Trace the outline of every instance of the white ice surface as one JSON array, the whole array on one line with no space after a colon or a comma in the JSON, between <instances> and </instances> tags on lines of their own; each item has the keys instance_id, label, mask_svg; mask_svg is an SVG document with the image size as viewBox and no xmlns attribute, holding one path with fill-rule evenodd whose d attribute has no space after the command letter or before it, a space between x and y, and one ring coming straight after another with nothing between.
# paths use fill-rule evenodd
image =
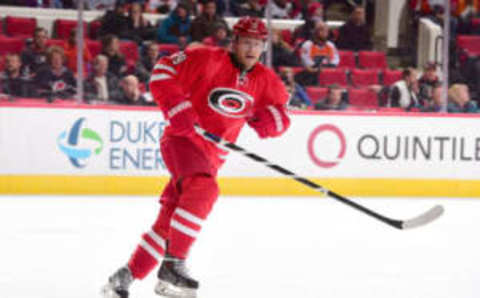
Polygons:
<instances>
[{"instance_id":1,"label":"white ice surface","mask_svg":"<svg viewBox=\"0 0 480 298\"><path fill-rule=\"evenodd\" d=\"M301 198L238 198L224 197L219 200L190 256L191 271L201 282L200 298L244 298L248 297L307 298L480 298L480 200L466 199L356 199L356 201L387 215L403 219L412 217L439 203L444 205L446 212L438 221L418 229L406 231L396 230L330 199ZM0 298L84 298L99 297L99 290L111 273L126 262L142 235L152 224L158 210L157 199L148 197L94 197L2 196L0 200ZM131 298L154 297L155 271L148 278L133 285Z\"/></svg>"}]
</instances>

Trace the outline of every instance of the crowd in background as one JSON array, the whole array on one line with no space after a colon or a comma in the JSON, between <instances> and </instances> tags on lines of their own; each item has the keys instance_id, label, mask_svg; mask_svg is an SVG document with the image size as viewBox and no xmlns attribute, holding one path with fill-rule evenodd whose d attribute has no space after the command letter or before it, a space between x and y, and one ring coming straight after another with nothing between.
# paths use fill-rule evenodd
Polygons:
<instances>
[{"instance_id":1,"label":"crowd in background","mask_svg":"<svg viewBox=\"0 0 480 298\"><path fill-rule=\"evenodd\" d=\"M148 80L155 63L164 53L159 51L158 44L174 44L180 49L198 46L215 46L229 49L232 41L230 29L223 17L246 15L264 17L266 0L148 0L143 1L127 0L85 0L86 9L105 9L96 38L101 42L101 52L94 57L86 45L82 50L84 69L84 99L88 102L140 105L155 105L148 91ZM294 108L324 110L345 110L352 106L350 77L347 85L337 83L327 84L321 98L311 98L310 87L319 85L319 74L328 69L343 68L339 51L359 52L373 50L371 9L375 1L331 0L273 0L272 14L274 18L304 20L303 24L287 34L283 31L273 31L272 42L273 66L281 77L291 94L290 106ZM409 111L438 112L446 109L450 112L477 112L477 100L479 93L480 61L472 59L463 64L459 61L454 38L457 34L479 34L478 28L471 27L471 19L477 16L476 6L467 6L466 1L452 0L451 39L451 71L448 94L448 103L444 104L442 78L437 63L429 63L420 71L408 66L402 70L397 81L390 84L382 84L380 80L365 87L377 98L378 106L403 109ZM0 93L12 97L26 97L45 98L49 101L74 98L76 93L77 59L76 33L74 29L63 45L47 46L48 32L39 26L22 53L8 53L4 58L4 70L0 74ZM444 13L443 6L434 0L411 0L409 4L412 35L416 33L419 17L426 17L443 26ZM339 2L344 3L347 22L339 28L332 30L326 24L326 9ZM76 1L45 0L41 1L0 1L0 5L15 5L72 8L76 7ZM120 43L125 40L136 42L140 55L133 65L129 64L120 50ZM146 12L167 14L166 18L157 24L152 24L142 15ZM379 71L377 76L382 76L383 72Z\"/></svg>"}]
</instances>

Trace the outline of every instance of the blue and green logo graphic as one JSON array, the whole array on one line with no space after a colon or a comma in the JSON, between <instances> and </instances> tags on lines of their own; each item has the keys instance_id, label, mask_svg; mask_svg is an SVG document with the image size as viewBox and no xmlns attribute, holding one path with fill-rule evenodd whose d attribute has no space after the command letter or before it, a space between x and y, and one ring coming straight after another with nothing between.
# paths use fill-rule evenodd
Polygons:
<instances>
[{"instance_id":1,"label":"blue and green logo graphic","mask_svg":"<svg viewBox=\"0 0 480 298\"><path fill-rule=\"evenodd\" d=\"M91 129L84 127L85 122L85 118L82 117L75 121L75 122L69 131L63 131L57 139L57 143L60 149L69 159L73 166L80 168L85 167L89 158L94 154L96 155L100 154L103 148L103 141L97 132L96 132Z\"/></svg>"}]
</instances>

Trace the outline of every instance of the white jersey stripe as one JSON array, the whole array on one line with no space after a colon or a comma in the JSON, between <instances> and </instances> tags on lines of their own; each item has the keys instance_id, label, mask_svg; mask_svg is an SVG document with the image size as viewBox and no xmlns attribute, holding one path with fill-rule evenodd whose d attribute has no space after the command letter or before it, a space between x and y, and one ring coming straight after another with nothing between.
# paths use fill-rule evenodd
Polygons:
<instances>
[{"instance_id":1,"label":"white jersey stripe","mask_svg":"<svg viewBox=\"0 0 480 298\"><path fill-rule=\"evenodd\" d=\"M162 255L160 255L149 243L144 240L142 238L142 240L139 245L143 248L154 258L158 261L159 261L162 259Z\"/></svg>"},{"instance_id":2,"label":"white jersey stripe","mask_svg":"<svg viewBox=\"0 0 480 298\"><path fill-rule=\"evenodd\" d=\"M176 209L175 213L187 220L197 225L202 226L203 222L203 220L202 219L187 211L181 208L176 208Z\"/></svg>"},{"instance_id":3,"label":"white jersey stripe","mask_svg":"<svg viewBox=\"0 0 480 298\"><path fill-rule=\"evenodd\" d=\"M171 73L176 75L177 74L176 70L172 67L164 64L158 64L154 66L154 70L165 70L171 72Z\"/></svg>"},{"instance_id":4,"label":"white jersey stripe","mask_svg":"<svg viewBox=\"0 0 480 298\"><path fill-rule=\"evenodd\" d=\"M186 109L191 108L192 106L191 102L187 101L183 101L181 102L169 110L167 114L169 118L171 118L175 116L177 114L181 112Z\"/></svg>"},{"instance_id":5,"label":"white jersey stripe","mask_svg":"<svg viewBox=\"0 0 480 298\"><path fill-rule=\"evenodd\" d=\"M282 121L280 112L276 107L272 106L267 106L267 109L271 112L275 122L277 132L279 132L283 131L284 126Z\"/></svg>"},{"instance_id":6,"label":"white jersey stripe","mask_svg":"<svg viewBox=\"0 0 480 298\"><path fill-rule=\"evenodd\" d=\"M182 233L187 235L193 238L197 238L198 234L198 232L184 225L177 221L172 219L171 222L171 227L177 230Z\"/></svg>"},{"instance_id":7,"label":"white jersey stripe","mask_svg":"<svg viewBox=\"0 0 480 298\"><path fill-rule=\"evenodd\" d=\"M152 75L150 79L150 82L159 81L169 79L173 78L172 77L172 76L168 74L154 74L156 75Z\"/></svg>"},{"instance_id":8,"label":"white jersey stripe","mask_svg":"<svg viewBox=\"0 0 480 298\"><path fill-rule=\"evenodd\" d=\"M166 243L164 239L153 231L154 230L152 230L147 233L154 241L157 244L164 250L166 249Z\"/></svg>"}]
</instances>

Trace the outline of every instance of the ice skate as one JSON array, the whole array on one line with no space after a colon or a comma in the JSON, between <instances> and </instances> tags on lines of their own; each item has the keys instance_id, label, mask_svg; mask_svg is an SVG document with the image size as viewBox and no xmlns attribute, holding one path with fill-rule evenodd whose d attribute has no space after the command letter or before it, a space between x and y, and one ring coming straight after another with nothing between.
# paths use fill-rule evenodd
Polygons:
<instances>
[{"instance_id":1,"label":"ice skate","mask_svg":"<svg viewBox=\"0 0 480 298\"><path fill-rule=\"evenodd\" d=\"M197 290L200 284L190 276L185 265L185 261L167 255L164 260L157 274L159 280L155 288L155 293L163 297L170 298L197 298Z\"/></svg>"},{"instance_id":2,"label":"ice skate","mask_svg":"<svg viewBox=\"0 0 480 298\"><path fill-rule=\"evenodd\" d=\"M127 266L121 268L110 277L107 284L103 287L101 293L103 298L128 298L129 296L128 289L133 280L132 274Z\"/></svg>"}]
</instances>

